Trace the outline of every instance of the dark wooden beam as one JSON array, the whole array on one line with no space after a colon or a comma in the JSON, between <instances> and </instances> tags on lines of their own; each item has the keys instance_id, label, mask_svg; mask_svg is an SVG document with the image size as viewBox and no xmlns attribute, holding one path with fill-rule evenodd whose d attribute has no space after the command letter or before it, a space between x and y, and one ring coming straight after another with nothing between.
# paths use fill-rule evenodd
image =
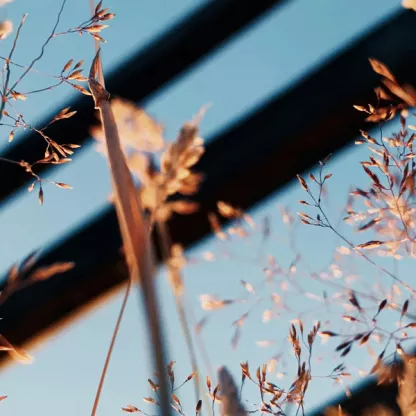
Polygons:
<instances>
[{"instance_id":1,"label":"dark wooden beam","mask_svg":"<svg viewBox=\"0 0 416 416\"><path fill-rule=\"evenodd\" d=\"M394 383L386 385L377 385L376 381L370 380L372 381L366 381L353 388L350 397L346 397L346 394L341 395L336 399L331 400L330 402L321 408L311 412L310 416L325 416L325 410L329 407L337 407L339 404L343 410L351 416L364 416L368 414L367 411L377 405L383 406L391 410L399 416L400 412L396 401L398 392L397 383Z\"/></svg>"},{"instance_id":2,"label":"dark wooden beam","mask_svg":"<svg viewBox=\"0 0 416 416\"><path fill-rule=\"evenodd\" d=\"M115 96L119 96L141 104L153 94L184 73L199 60L208 57L210 53L230 39L245 27L263 15L273 7L286 2L288 0L261 0L242 2L238 0L223 0L208 2L140 50L107 76L107 89ZM78 98L59 106L58 111L65 107L70 107L78 112L76 116L65 121L53 124L45 132L59 143L72 143L81 144L88 138L91 126L97 122L91 98L80 94ZM45 150L44 141L34 133L28 133L25 137L0 156L12 160L24 160L31 163L42 158ZM11 164L0 163L0 176L8 179L0 182L0 202L9 196L20 187L27 184L31 178L23 169ZM54 165L39 165L36 171L40 173ZM55 114L43 120L40 126L46 125Z\"/></svg>"},{"instance_id":3,"label":"dark wooden beam","mask_svg":"<svg viewBox=\"0 0 416 416\"><path fill-rule=\"evenodd\" d=\"M352 103L365 104L373 99L372 88L378 84L378 78L368 65L368 57L373 56L387 63L398 78L416 84L416 44L413 40L416 35L416 15L404 11L334 57L291 89L271 99L259 108L223 130L208 144L206 153L197 168L207 177L195 199L202 205L200 211L194 215L173 218L169 225L173 239L187 247L210 233L206 215L220 199L245 209L251 207L276 190L283 187L298 173L309 168L318 160L350 143L357 135L358 129L368 127L363 121L363 115L352 109ZM17 344L31 340L69 318L87 304L91 304L105 293L120 285L127 278L119 252L120 238L114 212L109 208L41 259L42 264L73 260L78 266L69 272L17 293L0 308L0 332Z\"/></svg>"}]
</instances>

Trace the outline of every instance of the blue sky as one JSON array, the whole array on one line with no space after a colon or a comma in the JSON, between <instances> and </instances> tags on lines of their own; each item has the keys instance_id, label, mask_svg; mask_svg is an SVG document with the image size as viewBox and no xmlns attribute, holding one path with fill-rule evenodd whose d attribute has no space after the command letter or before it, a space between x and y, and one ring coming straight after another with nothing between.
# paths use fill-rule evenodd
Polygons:
<instances>
[{"instance_id":1,"label":"blue sky","mask_svg":"<svg viewBox=\"0 0 416 416\"><path fill-rule=\"evenodd\" d=\"M309 70L323 63L328 57L378 22L399 10L398 0L335 2L331 0L293 0L261 20L147 102L147 110L165 125L167 139L173 139L180 125L191 118L205 103L213 103L201 126L202 137L207 138L276 92L295 82ZM89 412L122 295L117 294L34 350L35 362L30 366L15 365L2 372L0 379L0 395L6 394L10 397L1 404L5 415L52 414L58 412L63 416ZM0 221L3 236L0 242L0 271L5 271L12 263L38 247L46 248L92 217L105 206L110 189L105 160L87 143L70 165L50 173L50 177L75 186L73 191L58 190L51 186L45 189L45 205L40 207L35 196L22 191L1 208ZM237 297L245 295L239 280L260 284L267 255L272 254L287 268L294 254L289 245L289 234L282 222L278 206L283 205L298 210L296 201L305 197L295 182L256 208L251 215L258 221L269 214L273 228L273 237L261 249L258 235L244 241L233 241L231 259L221 259L208 263L201 259L204 252L224 253L224 247L213 239L206 240L188 254L194 261L185 271L188 298L198 319L204 315L199 309L198 296L202 293L215 293L223 297ZM147 409L141 398L150 394L146 381L152 372L147 363L146 336L136 297L132 295L115 351L99 412L103 416L121 414L120 407L129 403ZM230 348L231 323L247 310L246 303L212 315L204 333L204 341L214 367L226 363L237 374L240 362L250 358L253 368L277 353L287 334L289 315L266 325L261 324L261 309L255 309L244 329L239 348L235 352ZM187 0L117 1L104 2L118 15L105 34L104 65L108 70L185 13L203 2ZM42 0L42 6L28 0L18 0L0 12L0 16L10 18L16 25L23 12L30 12L16 55L16 62L26 63L34 55L53 24L59 5L55 0ZM353 148L333 158L330 169L333 174L328 207L334 219L338 218L351 183L360 183L365 177L351 166L366 157L365 148ZM296 229L296 241L310 268L316 271L326 268L337 240L325 230L302 227ZM158 280L166 323L171 357L178 362L177 379L186 378L190 368L179 326L174 314L174 303L162 274ZM69 58L90 60L92 41L74 36L52 42L38 69L58 72ZM24 103L25 115L34 122L55 109L60 109L59 101L70 97L73 92L63 89L35 96ZM69 0L61 28L73 27L89 13L88 1ZM336 390L329 381L320 379L312 385L308 406L313 407L332 397ZM191 412L195 403L189 385L180 398ZM351 267L373 276L374 271L357 261ZM333 343L319 349L318 355L333 356ZM272 340L277 343L268 348L258 348L257 340ZM354 355L357 369L365 365L363 353ZM317 368L324 374L338 361L334 360ZM303 299L293 296L294 309L305 306ZM307 286L307 268L300 269ZM43 83L44 79L30 78L32 83ZM406 271L409 263L404 263L399 271ZM278 371L291 371L290 364ZM310 292L319 290L310 282ZM250 254L259 251L260 260ZM317 313L308 320L320 319Z\"/></svg>"}]
</instances>

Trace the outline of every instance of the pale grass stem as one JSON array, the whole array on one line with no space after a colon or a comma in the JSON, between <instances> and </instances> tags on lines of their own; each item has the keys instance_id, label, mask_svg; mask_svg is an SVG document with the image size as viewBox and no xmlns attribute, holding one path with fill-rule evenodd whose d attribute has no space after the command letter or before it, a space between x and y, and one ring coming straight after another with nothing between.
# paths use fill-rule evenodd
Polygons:
<instances>
[{"instance_id":1,"label":"pale grass stem","mask_svg":"<svg viewBox=\"0 0 416 416\"><path fill-rule=\"evenodd\" d=\"M105 135L106 146L109 157L110 167L115 196L115 204L131 279L141 286L141 302L143 303L153 347L153 356L160 379L160 402L162 415L170 415L170 403L165 372L165 357L158 306L154 286L154 268L151 249L151 245L148 225L143 216L143 210L132 180L120 142L116 122L109 101L109 95L102 85L95 79L100 67L100 56L98 50L91 67L89 78L89 86L95 102L95 106L99 111L101 121Z\"/></svg>"},{"instance_id":2,"label":"pale grass stem","mask_svg":"<svg viewBox=\"0 0 416 416\"><path fill-rule=\"evenodd\" d=\"M174 282L170 282L175 299L175 303L188 350L191 362L192 370L195 374L194 390L196 403L202 395L202 383L200 373L198 366L194 343L193 342L183 302L183 295L179 294L174 286ZM171 257L170 250L172 246L168 229L165 222L161 221L157 221L157 228L159 235L165 264L171 274L172 273L180 274L179 270L169 270L172 269L169 261ZM182 281L182 275L177 277Z\"/></svg>"},{"instance_id":3,"label":"pale grass stem","mask_svg":"<svg viewBox=\"0 0 416 416\"><path fill-rule=\"evenodd\" d=\"M97 411L105 379L108 369L114 347L125 310L129 296L132 282L131 279L128 279L126 290L120 310L112 336L110 344L106 357L104 366L101 375L95 398L91 415L95 416Z\"/></svg>"}]
</instances>

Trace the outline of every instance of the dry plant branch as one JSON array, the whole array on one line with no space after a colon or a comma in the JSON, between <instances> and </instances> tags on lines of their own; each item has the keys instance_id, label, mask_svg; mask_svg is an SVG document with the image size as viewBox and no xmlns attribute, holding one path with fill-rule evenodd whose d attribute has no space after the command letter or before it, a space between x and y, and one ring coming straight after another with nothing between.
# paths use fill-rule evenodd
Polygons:
<instances>
[{"instance_id":1,"label":"dry plant branch","mask_svg":"<svg viewBox=\"0 0 416 416\"><path fill-rule=\"evenodd\" d=\"M171 265L171 250L172 244L170 240L169 233L165 222L159 221L157 223L157 228L159 233L161 245L166 266L171 277L170 282L174 296L177 310L187 346L192 366L192 370L195 374L194 390L196 402L198 402L200 395L201 381L194 344L192 338L184 306L181 292L183 283L179 268Z\"/></svg>"},{"instance_id":2,"label":"dry plant branch","mask_svg":"<svg viewBox=\"0 0 416 416\"><path fill-rule=\"evenodd\" d=\"M37 62L43 57L45 50L46 47L54 36L55 36L56 30L60 22L61 17L65 7L67 0L63 0L59 11L57 17L56 21L51 33L42 46L39 54L29 65L23 73L17 80L10 89L10 90L14 90L16 87L31 70L36 63ZM5 108L1 108L2 111Z\"/></svg>"},{"instance_id":3,"label":"dry plant branch","mask_svg":"<svg viewBox=\"0 0 416 416\"><path fill-rule=\"evenodd\" d=\"M322 206L321 196L323 187L326 181L332 175L330 174L323 176L323 168L326 164L331 156L330 154L324 161L320 162L319 178L317 180L314 176L313 179L319 186L319 196L315 197L310 188L302 177L298 175L298 179L302 187L307 193L313 202L313 204L310 204L305 201L299 201L304 205L310 205L316 208L322 216L318 215L316 221L306 214L302 213L297 213L301 218L301 220L304 224L309 225L317 226L330 229L334 233L352 249L354 253L366 260L370 264L396 281L406 288L411 294L416 294L416 290L414 289L402 279L398 277L393 273L378 264L358 248L364 248L364 246L360 247L355 245L338 231L331 223Z\"/></svg>"},{"instance_id":4,"label":"dry plant branch","mask_svg":"<svg viewBox=\"0 0 416 416\"><path fill-rule=\"evenodd\" d=\"M111 107L117 122L120 136L128 165L132 173L138 175L143 185L136 191L144 207L148 210L150 219L148 223L151 231L156 224L156 229L160 236L163 257L166 263L178 314L191 359L193 370L193 379L198 373L196 355L185 310L183 292L183 284L180 270L186 262L179 247L174 245L171 253L170 237L165 226L166 221L174 213L189 214L197 210L197 204L185 200L173 201L169 200L168 196L178 192L188 195L195 192L201 179L199 175L190 170L203 154L202 140L198 135L198 122L202 115L203 111L191 122L185 123L175 142L168 145L161 156L161 168L158 172L150 155L143 154L144 151L157 151L163 148L164 141L162 136L161 126L154 122L143 110L138 108L133 104L121 99L114 99L111 103ZM102 129L93 128L92 135L103 144L104 140ZM195 392L198 400L198 384L195 384ZM171 403L175 410L178 403L173 399L176 404ZM202 341L198 346L203 347ZM103 151L102 146L98 148ZM110 198L114 201L114 196Z\"/></svg>"},{"instance_id":5,"label":"dry plant branch","mask_svg":"<svg viewBox=\"0 0 416 416\"><path fill-rule=\"evenodd\" d=\"M15 161L2 158L1 161L19 165L36 180L27 188L31 192L38 184L39 200L42 205L44 197L42 184L48 182L65 189L71 189L70 185L58 182L50 181L41 178L33 169L42 164L63 164L71 161L71 156L79 145L70 143L60 144L48 137L46 129L54 122L66 119L75 115L76 111L69 111L69 107L62 110L43 128L37 128L30 124L18 109L14 106L13 101L21 100L25 101L29 95L51 90L62 85L68 85L86 95L92 95L82 86L76 83L89 81L82 74L83 59L74 64L74 59L70 59L63 67L59 75L50 75L33 68L44 55L46 49L51 40L57 36L57 31L67 0L62 0L56 20L50 33L44 42L38 55L27 65L21 65L12 61L27 14L23 16L19 26L10 51L7 58L2 58L5 62L1 72L2 80L0 112L0 120L7 117L7 122L0 125L11 128L8 134L8 142L12 141L18 131L30 130L37 133L47 144L43 158L36 161ZM106 11L109 9L101 9L101 1L95 13L82 28L82 32L88 33L95 39L102 39L97 33L109 26L96 23L112 19L115 15ZM54 79L51 85L27 91L25 94L14 90L28 74L35 72ZM11 87L12 79L12 66L22 70ZM80 32L81 27L61 33L62 34Z\"/></svg>"},{"instance_id":6,"label":"dry plant branch","mask_svg":"<svg viewBox=\"0 0 416 416\"><path fill-rule=\"evenodd\" d=\"M165 355L161 331L161 325L154 287L154 268L150 243L149 229L143 215L143 211L132 180L125 158L120 145L120 141L116 124L109 100L109 94L100 83L95 79L99 68L100 55L98 50L91 67L89 81L89 86L95 102L95 106L99 111L105 135L115 196L115 202L128 266L129 266L131 279L142 286L142 295L141 299L143 303L154 349L153 356L160 379L161 412L165 415L170 415L169 397L164 369Z\"/></svg>"},{"instance_id":7,"label":"dry plant branch","mask_svg":"<svg viewBox=\"0 0 416 416\"><path fill-rule=\"evenodd\" d=\"M97 411L105 379L108 369L114 347L118 334L119 330L124 314L128 299L129 298L132 281L129 278L127 285L125 293L120 310L113 333L109 348L106 357L104 366L101 375L91 415L95 416Z\"/></svg>"}]
</instances>

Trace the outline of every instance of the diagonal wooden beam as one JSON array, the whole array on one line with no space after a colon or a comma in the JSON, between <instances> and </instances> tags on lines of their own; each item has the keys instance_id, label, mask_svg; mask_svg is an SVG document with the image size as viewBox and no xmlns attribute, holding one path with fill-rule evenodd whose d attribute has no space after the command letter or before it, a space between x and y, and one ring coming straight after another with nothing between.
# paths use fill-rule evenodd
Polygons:
<instances>
[{"instance_id":1,"label":"diagonal wooden beam","mask_svg":"<svg viewBox=\"0 0 416 416\"><path fill-rule=\"evenodd\" d=\"M332 406L336 407L340 405L343 411L352 416L359 416L367 414L365 411L370 409L376 405L380 405L392 410L396 414L400 414L400 412L396 401L398 392L398 388L397 383L394 383L386 385L377 385L376 381L365 381L352 389L351 396L347 398L344 393L337 398L331 400L321 408L315 410L310 413L310 416L324 416L327 408Z\"/></svg>"}]
</instances>

